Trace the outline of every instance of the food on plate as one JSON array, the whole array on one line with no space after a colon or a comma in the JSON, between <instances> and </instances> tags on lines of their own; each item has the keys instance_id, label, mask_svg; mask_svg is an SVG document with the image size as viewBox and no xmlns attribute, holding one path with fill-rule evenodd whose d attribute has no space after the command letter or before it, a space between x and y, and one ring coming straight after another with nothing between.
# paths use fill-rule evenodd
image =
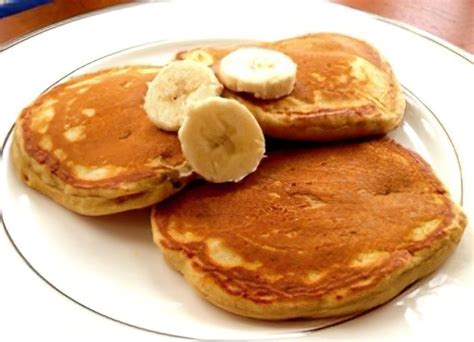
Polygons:
<instances>
[{"instance_id":1,"label":"food on plate","mask_svg":"<svg viewBox=\"0 0 474 342\"><path fill-rule=\"evenodd\" d=\"M56 86L40 96L29 106L23 110L17 121L13 144L13 160L22 178L29 186L38 190L65 207L84 215L104 215L149 206L180 190L193 177L185 161L177 135L157 128L148 118L143 108L143 103L148 83L152 80L160 69L152 66L133 66L103 70L77 77Z\"/></svg>"},{"instance_id":2,"label":"food on plate","mask_svg":"<svg viewBox=\"0 0 474 342\"><path fill-rule=\"evenodd\" d=\"M183 125L179 130L178 135L184 155L192 170L207 180L216 183L239 181L249 174L255 171L265 153L265 141L263 133L257 121L245 106L236 101L217 97L212 97L196 103L189 111Z\"/></svg>"},{"instance_id":3,"label":"food on plate","mask_svg":"<svg viewBox=\"0 0 474 342\"><path fill-rule=\"evenodd\" d=\"M160 70L148 87L145 99L144 107L151 121L158 127L164 130L171 131L178 131L182 124L186 116L189 107L195 103L206 98L220 95L222 91L223 87L220 83L211 69L203 64L191 60L171 62Z\"/></svg>"},{"instance_id":4,"label":"food on plate","mask_svg":"<svg viewBox=\"0 0 474 342\"><path fill-rule=\"evenodd\" d=\"M219 77L227 88L233 91L251 93L254 97L264 99L276 99L288 95L293 91L295 83L297 67L290 57L278 51L256 47L244 47L236 50L225 56L220 62L218 70Z\"/></svg>"},{"instance_id":5,"label":"food on plate","mask_svg":"<svg viewBox=\"0 0 474 342\"><path fill-rule=\"evenodd\" d=\"M287 96L272 100L259 99L249 93L232 91L234 87L224 89L222 96L235 99L245 105L255 116L265 134L274 137L295 140L327 141L382 134L394 129L402 120L405 108L405 101L402 90L389 64L376 49L367 43L344 35L332 33L317 33L276 42L246 43L231 46L202 48L178 53L176 59L194 60L213 67L222 82L226 82L224 61L226 57L244 47L256 47L274 50L289 56L297 66L296 80L293 91Z\"/></svg>"},{"instance_id":6,"label":"food on plate","mask_svg":"<svg viewBox=\"0 0 474 342\"><path fill-rule=\"evenodd\" d=\"M242 316L271 320L305 317L321 318L359 313L388 301L409 285L433 271L447 258L461 237L468 220L428 165L422 158L388 138L379 136L397 127L404 117L405 101L402 90L390 66L377 50L366 42L336 33L317 33L275 42L257 42L194 49L178 53L175 60L163 67L139 65L108 69L73 78L50 89L24 109L17 120L12 147L13 162L25 182L67 208L84 215L104 215L154 205L151 215L153 238L169 264L184 275L185 279L206 299L220 308ZM163 202L199 176L203 178ZM264 132L268 137L283 138L265 141Z\"/></svg>"},{"instance_id":7,"label":"food on plate","mask_svg":"<svg viewBox=\"0 0 474 342\"><path fill-rule=\"evenodd\" d=\"M304 317L325 317L351 314L366 310L386 302L412 283L435 270L454 249L464 230L466 218L428 165L417 155L387 138L322 145L291 145L287 143L272 149L256 171L238 183L214 184L204 182L192 185L176 195L155 206L151 217L154 239L169 264L183 274L185 279L206 299L221 308L239 315L261 319L276 320Z\"/></svg>"}]
</instances>

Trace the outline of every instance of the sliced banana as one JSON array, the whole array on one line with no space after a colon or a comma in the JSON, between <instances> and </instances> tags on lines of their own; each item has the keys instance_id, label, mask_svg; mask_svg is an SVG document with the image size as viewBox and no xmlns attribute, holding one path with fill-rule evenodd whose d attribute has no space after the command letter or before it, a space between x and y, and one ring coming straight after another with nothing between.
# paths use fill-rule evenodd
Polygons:
<instances>
[{"instance_id":1,"label":"sliced banana","mask_svg":"<svg viewBox=\"0 0 474 342\"><path fill-rule=\"evenodd\" d=\"M177 131L181 126L187 113L188 107L200 100L213 96L217 96L221 94L223 87L211 69L201 63L189 60L175 61L170 63L162 69L148 86L148 90L145 97L144 109L152 122L161 129L169 131Z\"/></svg>"},{"instance_id":2,"label":"sliced banana","mask_svg":"<svg viewBox=\"0 0 474 342\"><path fill-rule=\"evenodd\" d=\"M236 101L217 97L202 100L191 108L178 134L184 156L194 171L209 181L219 183L233 181L238 182L256 169L265 153L265 142L263 133L255 118L246 107Z\"/></svg>"},{"instance_id":3,"label":"sliced banana","mask_svg":"<svg viewBox=\"0 0 474 342\"><path fill-rule=\"evenodd\" d=\"M220 62L218 73L219 78L227 88L234 91L251 92L256 98L267 99L275 99L289 94L293 91L296 79L297 66L290 57L278 51L255 47L246 47L237 49L223 58Z\"/></svg>"}]
</instances>

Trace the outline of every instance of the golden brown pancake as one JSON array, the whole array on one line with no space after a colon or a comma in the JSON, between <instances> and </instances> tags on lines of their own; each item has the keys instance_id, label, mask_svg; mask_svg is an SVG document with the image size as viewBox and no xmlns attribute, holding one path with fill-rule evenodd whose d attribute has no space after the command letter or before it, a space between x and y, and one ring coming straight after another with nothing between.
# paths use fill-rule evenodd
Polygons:
<instances>
[{"instance_id":1,"label":"golden brown pancake","mask_svg":"<svg viewBox=\"0 0 474 342\"><path fill-rule=\"evenodd\" d=\"M325 317L350 314L366 310L386 302L410 284L432 272L446 259L459 241L467 219L429 167L420 157L387 138L363 142L343 143L324 146L297 147L270 152L255 172L239 183L227 184L200 183L155 206L152 215L153 234L165 257L205 299L226 310L243 316L274 320L302 317Z\"/></svg>"},{"instance_id":2,"label":"golden brown pancake","mask_svg":"<svg viewBox=\"0 0 474 342\"><path fill-rule=\"evenodd\" d=\"M246 105L255 116L267 135L284 139L326 141L350 138L385 133L396 127L402 120L405 108L405 100L400 86L390 66L375 48L365 42L343 35L332 33L319 33L271 43L261 43L241 44L228 47L213 47L182 52L177 54L177 59L193 59L213 66L218 75L219 61L229 53L239 47L256 45L280 51L291 57L298 67L294 91L288 96L275 100L263 100L257 99L248 94L234 92L227 89L223 92L224 97L233 98Z\"/></svg>"},{"instance_id":3,"label":"golden brown pancake","mask_svg":"<svg viewBox=\"0 0 474 342\"><path fill-rule=\"evenodd\" d=\"M13 147L13 159L22 177L27 184L45 194L64 206L79 213L87 215L100 215L149 206L178 191L189 180L185 175L184 160L176 134L166 132L159 129L149 120L142 106L148 82L152 80L160 68L149 66L136 66L104 70L74 78L55 87L39 97L28 107L23 110L17 122Z\"/></svg>"}]
</instances>

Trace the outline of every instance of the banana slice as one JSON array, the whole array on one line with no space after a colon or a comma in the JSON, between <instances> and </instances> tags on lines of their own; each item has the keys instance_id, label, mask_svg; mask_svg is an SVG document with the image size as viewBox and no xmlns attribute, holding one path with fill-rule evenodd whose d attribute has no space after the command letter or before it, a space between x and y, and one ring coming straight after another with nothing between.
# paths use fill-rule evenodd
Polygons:
<instances>
[{"instance_id":1,"label":"banana slice","mask_svg":"<svg viewBox=\"0 0 474 342\"><path fill-rule=\"evenodd\" d=\"M178 134L184 156L194 171L209 181L218 183L232 181L238 182L256 169L265 153L265 142L263 133L255 118L246 107L236 101L217 97L213 97L201 101L191 108Z\"/></svg>"},{"instance_id":2,"label":"banana slice","mask_svg":"<svg viewBox=\"0 0 474 342\"><path fill-rule=\"evenodd\" d=\"M236 91L251 92L256 98L269 99L275 99L289 94L293 91L296 79L297 66L290 57L278 51L255 47L247 47L238 49L224 57L220 62L218 73L219 78L227 88Z\"/></svg>"},{"instance_id":3,"label":"banana slice","mask_svg":"<svg viewBox=\"0 0 474 342\"><path fill-rule=\"evenodd\" d=\"M175 61L170 63L162 69L148 86L148 90L145 97L144 109L152 122L161 129L169 131L177 131L182 124L187 113L188 107L200 100L213 96L217 96L221 94L223 87L211 69L201 63L188 60L183 61Z\"/></svg>"}]
</instances>

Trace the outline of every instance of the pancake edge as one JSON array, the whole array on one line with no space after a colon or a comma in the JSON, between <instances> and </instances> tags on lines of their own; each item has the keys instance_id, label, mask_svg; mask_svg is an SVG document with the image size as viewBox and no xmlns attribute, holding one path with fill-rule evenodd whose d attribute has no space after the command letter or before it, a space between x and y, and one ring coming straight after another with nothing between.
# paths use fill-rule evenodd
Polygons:
<instances>
[{"instance_id":1,"label":"pancake edge","mask_svg":"<svg viewBox=\"0 0 474 342\"><path fill-rule=\"evenodd\" d=\"M223 96L237 100L248 108L256 118L265 134L271 137L287 140L326 142L347 139L385 134L399 126L403 118L406 107L406 102L399 85L396 86L400 88L395 101L396 105L396 109L391 114L373 112L368 114L363 113L364 108L351 108L350 111L345 110L323 113L307 113L303 114L295 113L278 113L266 111L231 92L226 89Z\"/></svg>"},{"instance_id":2,"label":"pancake edge","mask_svg":"<svg viewBox=\"0 0 474 342\"><path fill-rule=\"evenodd\" d=\"M11 148L11 155L14 166L21 180L25 182L28 186L42 193L64 207L82 215L93 216L100 216L147 207L161 201L182 189L188 183L192 180L195 176L180 177L177 170L164 170L153 177L149 177L143 180L121 184L117 187L93 188L79 188L68 184L55 175L46 167L27 154L24 149L21 129L22 119L20 115L16 123Z\"/></svg>"},{"instance_id":3,"label":"pancake edge","mask_svg":"<svg viewBox=\"0 0 474 342\"><path fill-rule=\"evenodd\" d=\"M162 236L154 219L155 207L151 214L151 223L154 242L159 246L166 261L176 270L182 274L188 283L204 298L220 308L238 315L257 319L270 320L282 320L296 318L323 318L348 315L365 311L381 305L395 297L408 286L435 271L450 255L457 245L467 224L467 219L460 207L453 203L454 217L451 223L444 230L445 234L430 247L421 250L413 254L404 265L389 274L375 286L366 291L352 292L338 300L334 293L327 294L319 299L309 300L286 301L260 304L245 298L228 293L204 272L193 267L192 260L188 258L182 250L171 250L161 244Z\"/></svg>"}]
</instances>

